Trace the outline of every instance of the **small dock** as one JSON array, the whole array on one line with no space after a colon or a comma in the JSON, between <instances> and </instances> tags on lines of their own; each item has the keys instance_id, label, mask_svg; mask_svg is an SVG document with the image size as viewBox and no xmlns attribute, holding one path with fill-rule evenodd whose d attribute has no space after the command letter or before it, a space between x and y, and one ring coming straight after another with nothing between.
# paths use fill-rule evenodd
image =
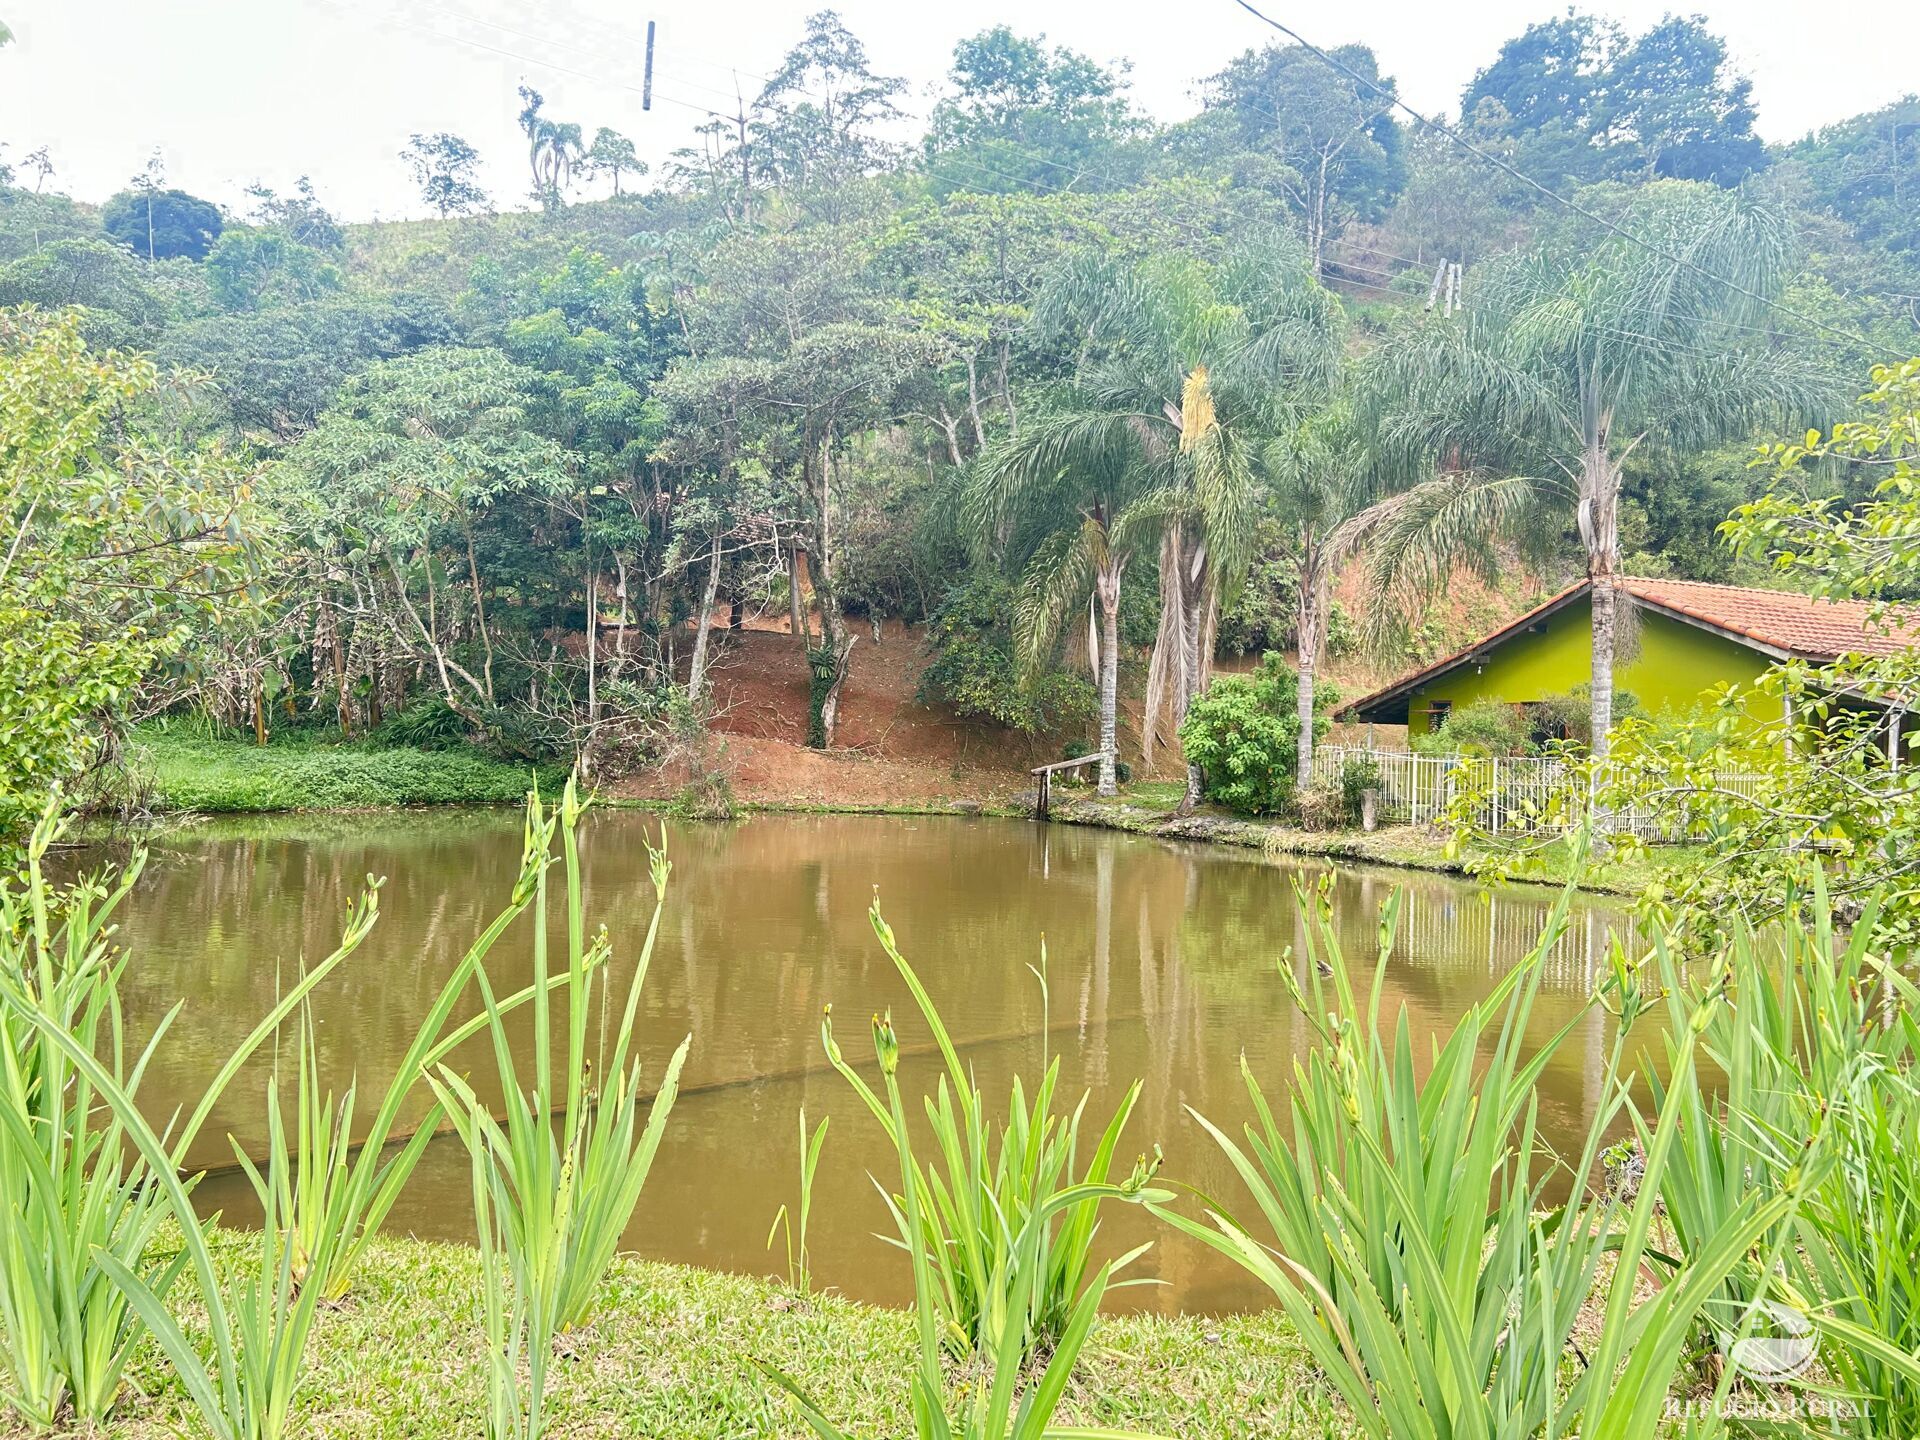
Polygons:
<instances>
[{"instance_id":1,"label":"small dock","mask_svg":"<svg viewBox=\"0 0 1920 1440\"><path fill-rule=\"evenodd\" d=\"M1041 821L1049 820L1050 814L1052 781L1055 773L1076 770L1091 764L1098 764L1108 752L1095 752L1090 754L1033 768L1030 772L1037 780L1037 789L1035 819Z\"/></svg>"}]
</instances>

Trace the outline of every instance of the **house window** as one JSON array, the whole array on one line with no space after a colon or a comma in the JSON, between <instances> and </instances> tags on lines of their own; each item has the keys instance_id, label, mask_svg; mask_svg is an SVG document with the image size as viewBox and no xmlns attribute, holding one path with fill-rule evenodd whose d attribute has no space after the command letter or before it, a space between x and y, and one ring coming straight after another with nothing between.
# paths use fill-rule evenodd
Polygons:
<instances>
[{"instance_id":1,"label":"house window","mask_svg":"<svg viewBox=\"0 0 1920 1440\"><path fill-rule=\"evenodd\" d=\"M1451 700L1433 700L1427 708L1428 726L1430 732L1436 732L1443 728L1453 708Z\"/></svg>"},{"instance_id":2,"label":"house window","mask_svg":"<svg viewBox=\"0 0 1920 1440\"><path fill-rule=\"evenodd\" d=\"M1537 746L1556 741L1565 741L1572 738L1564 714L1555 706L1543 701L1524 702L1517 708L1528 729L1530 741Z\"/></svg>"}]
</instances>

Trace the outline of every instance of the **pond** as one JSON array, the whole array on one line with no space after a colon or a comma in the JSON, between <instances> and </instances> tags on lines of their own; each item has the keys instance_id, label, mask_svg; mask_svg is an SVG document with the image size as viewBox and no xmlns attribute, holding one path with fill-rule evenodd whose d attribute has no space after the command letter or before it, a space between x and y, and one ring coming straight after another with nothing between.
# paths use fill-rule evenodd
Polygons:
<instances>
[{"instance_id":1,"label":"pond","mask_svg":"<svg viewBox=\"0 0 1920 1440\"><path fill-rule=\"evenodd\" d=\"M820 1008L832 1002L848 1056L871 1063L866 1016L891 1006L910 1056L901 1069L910 1096L936 1078L922 1022L866 920L874 894L1000 1114L1013 1072L1036 1078L1049 1054L1063 1057L1063 1095L1088 1091L1095 1135L1134 1077L1145 1082L1121 1155L1164 1147L1164 1174L1239 1206L1247 1197L1187 1106L1236 1133L1249 1108L1239 1071L1242 1054L1277 1100L1306 1035L1274 968L1297 934L1293 883L1324 868L1089 829L986 818L768 816L725 825L667 824L674 874L645 996L641 1053L654 1076L684 1034L694 1038L667 1138L626 1238L630 1249L657 1259L770 1275L785 1265L765 1244L775 1210L798 1192L796 1112L833 1117L815 1193L812 1244L817 1282L859 1298L896 1303L909 1293L904 1260L873 1236L889 1222L868 1170L898 1185L876 1125L820 1052ZM375 933L317 992L318 1056L336 1088L357 1077L365 1119L449 968L507 897L517 868L522 821L510 812L428 812L217 821L154 839L149 867L120 921L134 959L125 977L130 1029L141 1035L181 996L186 1001L142 1093L156 1116L186 1105L291 977L332 950L344 909L368 874L386 876ZM1404 1001L1421 1051L1532 946L1552 899L1541 891L1486 894L1455 880L1415 872L1341 869L1332 894L1349 956L1371 965L1379 907L1396 887L1406 893L1400 940L1385 983L1389 1015ZM1164 1282L1118 1292L1115 1305L1206 1313L1265 1304L1265 1294L1210 1250L1167 1232L1134 1207L1115 1207L1101 1237L1114 1251L1152 1237L1154 1246L1130 1274ZM598 811L587 818L582 841L589 918L610 928L618 966L631 966L652 908L644 840L662 827L651 815ZM1541 1084L1543 1134L1562 1148L1576 1143L1598 1100L1609 1030L1595 1010L1557 1054ZM389 1227L429 1238L470 1239L469 1168L455 1140L433 1143ZM1536 1040L1565 1024L1590 990L1618 910L1584 904L1548 966L1535 1018ZM194 1161L213 1167L233 1159L226 1135L260 1152L265 1060L228 1093ZM532 972L526 919L494 950L489 973L501 990L520 987ZM244 1220L251 1193L231 1170L203 1182L200 1203ZM458 1063L486 1075L491 1055L476 1045ZM1045 938L1050 1002L1033 976Z\"/></svg>"}]
</instances>

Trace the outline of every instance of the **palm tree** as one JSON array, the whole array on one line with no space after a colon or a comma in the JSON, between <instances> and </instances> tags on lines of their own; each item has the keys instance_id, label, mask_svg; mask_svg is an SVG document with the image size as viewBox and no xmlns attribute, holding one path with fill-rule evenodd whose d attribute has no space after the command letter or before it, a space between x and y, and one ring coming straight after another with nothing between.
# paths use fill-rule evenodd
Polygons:
<instances>
[{"instance_id":1,"label":"palm tree","mask_svg":"<svg viewBox=\"0 0 1920 1440\"><path fill-rule=\"evenodd\" d=\"M517 121L529 140L529 159L534 195L549 213L559 208L565 188L571 183L574 170L586 157L583 128L577 123L556 121L543 113L544 96L524 85L519 91L524 104Z\"/></svg>"},{"instance_id":2,"label":"palm tree","mask_svg":"<svg viewBox=\"0 0 1920 1440\"><path fill-rule=\"evenodd\" d=\"M1643 212L1627 224L1638 238L1572 236L1529 255L1488 263L1474 275L1463 317L1425 320L1406 331L1385 355L1383 396L1398 395L1406 408L1381 426L1401 464L1444 462L1448 469L1499 468L1573 515L1592 588L1592 758L1604 762L1611 722L1617 625L1618 515L1623 465L1641 447L1693 451L1771 426L1820 415L1836 388L1814 347L1780 329L1771 304L1792 271L1791 229L1781 216L1739 195L1672 181L1646 188Z\"/></svg>"},{"instance_id":3,"label":"palm tree","mask_svg":"<svg viewBox=\"0 0 1920 1440\"><path fill-rule=\"evenodd\" d=\"M1163 520L1163 495L1155 486L1155 472L1131 443L1104 449L1083 429L1050 423L1045 415L1019 435L1008 436L982 454L967 500L971 527L979 538L1015 534L1018 521L1045 535L1032 549L1024 571L1015 620L1016 651L1022 670L1030 672L1046 659L1066 622L1086 596L1094 613L1089 621L1089 654L1098 684L1100 728L1097 794L1116 794L1118 621L1121 586L1128 563Z\"/></svg>"},{"instance_id":4,"label":"palm tree","mask_svg":"<svg viewBox=\"0 0 1920 1440\"><path fill-rule=\"evenodd\" d=\"M1401 471L1378 445L1357 395L1379 378L1369 372L1346 375L1327 404L1269 438L1258 459L1262 481L1284 525L1297 582L1295 629L1297 642L1299 743L1296 779L1301 788L1312 784L1317 677L1326 649L1333 581L1362 552L1371 553L1368 619L1376 632L1393 629L1463 561L1493 558L1465 543L1472 537L1507 531L1531 497L1526 485L1478 474L1436 474Z\"/></svg>"},{"instance_id":5,"label":"palm tree","mask_svg":"<svg viewBox=\"0 0 1920 1440\"><path fill-rule=\"evenodd\" d=\"M1035 324L1067 338L1077 351L1075 373L1062 404L1024 425L1016 444L1036 470L1125 469L1137 499L1128 527L1152 517L1160 531L1160 623L1149 667L1143 737L1145 759L1177 729L1210 676L1218 611L1245 577L1259 504L1258 481L1249 456L1261 437L1323 393L1338 371L1342 314L1337 300L1316 282L1298 241L1272 235L1216 268L1183 258L1126 268L1101 255L1082 256L1063 270L1035 301ZM1189 764L1186 807L1198 801L1202 776Z\"/></svg>"}]
</instances>

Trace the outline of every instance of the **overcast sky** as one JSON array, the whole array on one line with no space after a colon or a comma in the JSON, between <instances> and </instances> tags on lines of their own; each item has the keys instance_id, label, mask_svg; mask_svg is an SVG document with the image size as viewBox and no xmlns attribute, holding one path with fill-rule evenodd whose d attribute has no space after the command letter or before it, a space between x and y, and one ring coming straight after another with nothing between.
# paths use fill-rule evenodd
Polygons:
<instances>
[{"instance_id":1,"label":"overcast sky","mask_svg":"<svg viewBox=\"0 0 1920 1440\"><path fill-rule=\"evenodd\" d=\"M750 99L817 4L764 0L694 0L669 10L604 0L0 0L17 43L0 50L0 155L13 161L44 144L58 166L53 186L94 202L122 187L158 145L171 183L240 210L250 181L284 188L305 172L331 207L351 220L422 214L397 153L412 131L452 130L481 149L495 202L519 206L527 183L514 88L524 81L544 91L556 117L623 130L654 163L688 140L708 108L731 109L736 77ZM1131 61L1134 100L1161 120L1192 113L1191 86L1241 50L1281 38L1230 0L972 0L842 0L837 7L880 71L908 78L911 109L924 115L958 38L1001 22L1104 61ZM1920 7L1909 0L1816 4L1773 0L1607 0L1591 7L1639 31L1671 9L1703 11L1754 81L1761 134L1778 141L1892 100L1918 87L1912 60L1920 51ZM1276 0L1261 7L1319 44L1368 43L1411 103L1427 113L1454 110L1461 88L1509 36L1565 7L1554 0L1383 0L1340 6ZM658 19L654 108L641 112L644 29Z\"/></svg>"}]
</instances>

